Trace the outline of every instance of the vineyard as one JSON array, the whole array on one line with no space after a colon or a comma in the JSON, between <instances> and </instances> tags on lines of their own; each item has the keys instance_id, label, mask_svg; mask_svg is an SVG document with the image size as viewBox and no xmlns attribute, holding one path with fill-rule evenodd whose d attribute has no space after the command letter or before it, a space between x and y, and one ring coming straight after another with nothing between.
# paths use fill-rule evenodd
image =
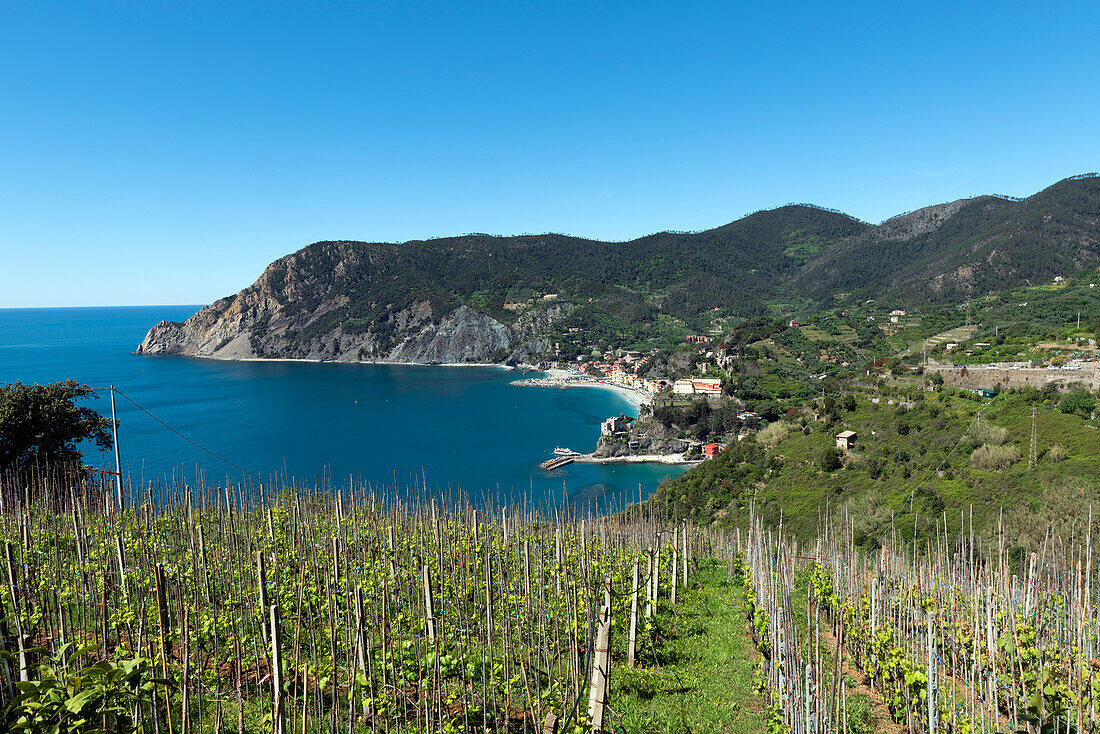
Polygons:
<instances>
[{"instance_id":1,"label":"vineyard","mask_svg":"<svg viewBox=\"0 0 1100 734\"><path fill-rule=\"evenodd\" d=\"M2 496L4 563L3 691L9 726L27 731L254 732L332 732L587 731L613 728L607 700L609 666L633 664L650 654L658 625L688 580L689 559L706 549L707 535L634 513L597 517L506 508L489 513L351 491L265 493L263 488L177 488L164 503L151 493L135 506L117 510L113 491L54 491L51 503L30 501L30 491L5 491Z\"/></svg>"},{"instance_id":2,"label":"vineyard","mask_svg":"<svg viewBox=\"0 0 1100 734\"><path fill-rule=\"evenodd\" d=\"M1003 533L976 537L972 527L917 543L889 536L874 555L857 549L848 524L827 524L813 543L800 543L752 518L749 527L728 533L650 516L646 504L604 517L508 506L488 513L467 503L420 502L354 490L265 492L264 487L181 488L117 509L113 492L53 488L50 501L31 501L32 490L7 487L0 495L4 564L0 632L4 725L13 731L193 733L204 732L554 732L623 731L611 670L661 666L661 637L700 562L719 568L742 600L736 625L752 633L768 730L801 734L869 731L866 718L850 717L855 699L873 700L898 732L1095 732L1100 678L1090 532L1075 540L1052 538L1027 557L1006 555Z\"/></svg>"},{"instance_id":3,"label":"vineyard","mask_svg":"<svg viewBox=\"0 0 1100 734\"><path fill-rule=\"evenodd\" d=\"M859 681L868 684L902 732L1010 733L1096 732L1100 677L1090 529L1076 539L1049 537L1038 552L1011 560L1006 554L1003 530L985 544L962 516L958 534L943 533L919 547L888 537L877 554L857 552L850 527L829 527L811 544L798 544L754 521L747 533L736 532L725 552L730 576L745 587L746 601L772 700L771 719L795 734L849 731L846 700L848 690Z\"/></svg>"}]
</instances>

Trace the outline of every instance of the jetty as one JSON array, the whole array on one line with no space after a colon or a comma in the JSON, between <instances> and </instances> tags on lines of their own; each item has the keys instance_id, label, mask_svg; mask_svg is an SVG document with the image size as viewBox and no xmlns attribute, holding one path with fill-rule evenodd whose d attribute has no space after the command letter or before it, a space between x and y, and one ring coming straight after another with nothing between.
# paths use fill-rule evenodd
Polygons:
<instances>
[{"instance_id":1,"label":"jetty","mask_svg":"<svg viewBox=\"0 0 1100 734\"><path fill-rule=\"evenodd\" d=\"M576 456L558 456L541 463L540 466L543 470L551 471L574 462Z\"/></svg>"}]
</instances>

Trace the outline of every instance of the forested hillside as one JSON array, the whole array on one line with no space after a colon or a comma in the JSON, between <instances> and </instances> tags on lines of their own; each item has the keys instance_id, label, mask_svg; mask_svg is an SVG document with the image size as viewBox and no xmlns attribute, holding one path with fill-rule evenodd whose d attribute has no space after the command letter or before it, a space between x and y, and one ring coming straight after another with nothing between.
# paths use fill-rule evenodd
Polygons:
<instances>
[{"instance_id":1,"label":"forested hillside","mask_svg":"<svg viewBox=\"0 0 1100 734\"><path fill-rule=\"evenodd\" d=\"M1077 177L1064 180L1022 201L988 195L912 213L883 223L822 252L796 279L796 287L819 301L827 301L844 292L854 299L887 296L907 306L956 303L1012 287L1047 282L1058 276L1064 277L1100 261L1100 177Z\"/></svg>"},{"instance_id":2,"label":"forested hillside","mask_svg":"<svg viewBox=\"0 0 1100 734\"><path fill-rule=\"evenodd\" d=\"M746 318L818 313L883 297L908 308L960 303L993 292L1050 281L1100 262L1100 178L1075 176L1021 201L985 196L925 208L873 226L841 213L801 204L757 212L722 227L695 233L664 232L625 242L602 242L553 234L500 237L481 234L404 243L318 242L272 263L254 285L205 309L183 325L166 322L151 332L139 352L180 353L227 358L258 357L400 361L494 361L535 358L572 330L587 333L582 345L644 348L694 332L715 335Z\"/></svg>"},{"instance_id":3,"label":"forested hillside","mask_svg":"<svg viewBox=\"0 0 1100 734\"><path fill-rule=\"evenodd\" d=\"M805 403L805 407L732 444L728 450L662 486L652 501L706 525L744 526L752 503L766 522L808 537L815 533L823 516L849 523L858 543L874 548L895 531L903 537L933 537L945 523L955 532L972 511L977 526L995 525L1001 510L1014 547L1031 550L1040 545L1048 526L1066 530L1093 503L1100 509L1100 426L1095 417L1095 399L1086 393L1060 394L1052 390L1003 393L991 399L942 388L931 394L916 387L879 393L854 393ZM850 453L836 449L835 434L852 429L858 436ZM1035 412L1035 464L1029 461L1033 408Z\"/></svg>"}]
</instances>

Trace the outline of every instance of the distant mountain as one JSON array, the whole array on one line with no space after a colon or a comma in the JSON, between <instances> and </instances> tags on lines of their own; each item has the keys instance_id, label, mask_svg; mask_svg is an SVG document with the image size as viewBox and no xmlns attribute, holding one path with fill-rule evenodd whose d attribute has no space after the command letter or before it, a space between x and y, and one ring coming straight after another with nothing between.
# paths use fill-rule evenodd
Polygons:
<instances>
[{"instance_id":1,"label":"distant mountain","mask_svg":"<svg viewBox=\"0 0 1100 734\"><path fill-rule=\"evenodd\" d=\"M690 320L715 307L754 310L775 293L778 285L795 275L807 256L870 226L842 214L801 205L756 213L718 229L689 234L664 232L627 242L601 242L557 235L506 237L479 235L402 243L318 242L272 263L251 287L206 307L184 323L162 322L151 330L137 351L143 354L186 354L231 359L272 357L347 361L462 362L520 360L549 346L540 337L549 326L576 311L622 324L648 324L660 313Z\"/></svg>"},{"instance_id":2,"label":"distant mountain","mask_svg":"<svg viewBox=\"0 0 1100 734\"><path fill-rule=\"evenodd\" d=\"M152 328L138 349L141 354L186 354L227 359L266 358L404 362L474 362L530 359L549 350L553 337L571 324L602 334L644 336L671 319L687 328L703 328L714 308L734 317L762 314L770 302L796 297L812 306L834 306L836 299L888 297L903 305L946 303L1075 271L1100 259L1100 177L1070 178L1022 201L986 196L925 208L873 226L845 214L808 205L790 205L753 214L718 228L696 233L663 232L626 242L602 242L552 234L508 237L477 234L407 243L318 242L272 263L252 286L204 308L184 323L163 322Z\"/></svg>"},{"instance_id":3,"label":"distant mountain","mask_svg":"<svg viewBox=\"0 0 1100 734\"><path fill-rule=\"evenodd\" d=\"M890 296L899 303L912 306L958 302L1022 285L1048 282L1056 276L1066 276L1100 261L1100 176L1068 178L1022 201L987 195L922 209L887 221L828 248L795 278L794 287L822 303L841 293L855 293L862 297Z\"/></svg>"}]
</instances>

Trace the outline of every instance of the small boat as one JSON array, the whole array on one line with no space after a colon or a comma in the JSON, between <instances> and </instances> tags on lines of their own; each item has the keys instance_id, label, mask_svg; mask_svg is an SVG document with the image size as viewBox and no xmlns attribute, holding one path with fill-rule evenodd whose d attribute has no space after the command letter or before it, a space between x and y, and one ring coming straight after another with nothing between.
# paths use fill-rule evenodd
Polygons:
<instances>
[{"instance_id":1,"label":"small boat","mask_svg":"<svg viewBox=\"0 0 1100 734\"><path fill-rule=\"evenodd\" d=\"M567 448L558 446L554 449L553 454L560 456L576 456L580 453Z\"/></svg>"}]
</instances>

